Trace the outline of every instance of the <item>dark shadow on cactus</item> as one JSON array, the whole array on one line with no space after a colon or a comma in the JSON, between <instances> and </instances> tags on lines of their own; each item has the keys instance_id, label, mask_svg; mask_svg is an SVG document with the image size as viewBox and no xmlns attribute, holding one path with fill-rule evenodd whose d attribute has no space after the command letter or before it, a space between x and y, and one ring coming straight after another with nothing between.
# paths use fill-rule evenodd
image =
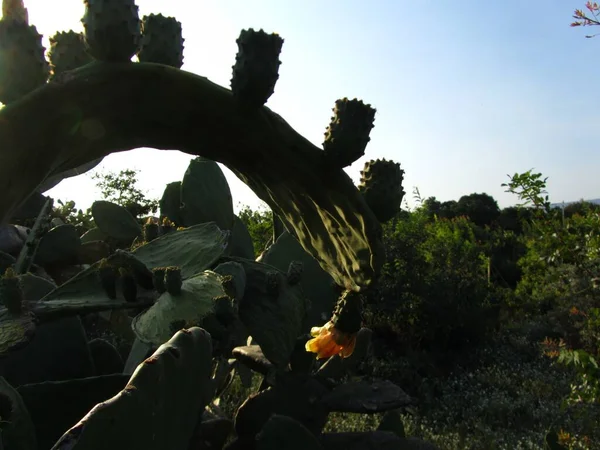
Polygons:
<instances>
[{"instance_id":1,"label":"dark shadow on cactus","mask_svg":"<svg viewBox=\"0 0 600 450\"><path fill-rule=\"evenodd\" d=\"M345 172L326 164L323 152L291 128L281 117L264 107L253 113L244 113L238 106L230 91L194 74L161 65L146 63L93 63L70 73L68 77L47 84L0 111L0 190L4 193L0 199L0 216L5 223L15 209L48 178L112 153L143 147L174 149L208 158L225 164L263 200L268 204L305 248L339 284L350 289L358 289L372 283L383 261L380 225Z\"/></svg>"}]
</instances>

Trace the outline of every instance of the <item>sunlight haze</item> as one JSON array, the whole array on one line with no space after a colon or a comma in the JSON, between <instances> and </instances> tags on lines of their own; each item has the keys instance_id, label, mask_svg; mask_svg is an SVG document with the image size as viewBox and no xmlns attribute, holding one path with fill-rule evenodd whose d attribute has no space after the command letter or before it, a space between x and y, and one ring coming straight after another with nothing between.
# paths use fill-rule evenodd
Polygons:
<instances>
[{"instance_id":1,"label":"sunlight haze","mask_svg":"<svg viewBox=\"0 0 600 450\"><path fill-rule=\"evenodd\" d=\"M235 1L231 0L137 0L141 17L152 12L175 17L182 22L185 43L183 69L203 76L228 88L237 50L236 39L244 27L279 33L284 38L279 79L268 105L315 145L321 146L336 98L359 98L378 109L366 155L346 170L357 184L365 160L383 158L399 161L405 173L404 187L409 205L414 205L412 189L417 185L423 197L434 196L445 202L475 192L487 192L503 207L518 201L500 186L510 174L534 168L549 178L548 188L552 202L600 198L599 162L595 128L600 117L594 81L600 72L600 38L584 39L595 30L569 28L574 8L583 8L585 0L509 0L502 2L479 2L472 0L370 0ZM167 182L181 180L191 156L177 152L142 149L109 155L99 167L100 171L139 168L140 189L159 199ZM26 0L30 21L45 37L44 44L57 31L82 30L83 0ZM66 180L47 193L57 199L75 200L78 208L86 208L100 195L89 174ZM234 174L226 170L236 208L240 203L256 207L262 203Z\"/></svg>"}]
</instances>

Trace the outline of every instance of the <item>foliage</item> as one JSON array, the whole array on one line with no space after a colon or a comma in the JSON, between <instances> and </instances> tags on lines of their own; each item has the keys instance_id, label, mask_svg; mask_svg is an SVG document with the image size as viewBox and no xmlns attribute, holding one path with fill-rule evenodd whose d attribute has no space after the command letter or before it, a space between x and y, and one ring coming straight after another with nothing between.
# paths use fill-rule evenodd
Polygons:
<instances>
[{"instance_id":1,"label":"foliage","mask_svg":"<svg viewBox=\"0 0 600 450\"><path fill-rule=\"evenodd\" d=\"M253 210L248 206L246 205L238 212L238 216L248 229L254 245L255 255L259 256L265 249L272 240L273 236L273 212L269 209L263 209Z\"/></svg>"},{"instance_id":2,"label":"foliage","mask_svg":"<svg viewBox=\"0 0 600 450\"><path fill-rule=\"evenodd\" d=\"M97 181L96 185L100 190L103 199L110 201L124 207L135 217L146 216L157 211L158 203L158 199L148 199L142 191L137 187L139 170L129 169L125 169L117 173L110 171L103 173L97 173L91 176Z\"/></svg>"},{"instance_id":3,"label":"foliage","mask_svg":"<svg viewBox=\"0 0 600 450\"><path fill-rule=\"evenodd\" d=\"M370 298L371 314L369 327L393 329L394 339L405 348L448 350L479 341L493 323L497 310L495 299L500 290L489 283L487 273L488 258L486 253L488 249L476 239L476 226L466 218L440 219L430 222L426 214L417 211L384 228L384 240L387 251L387 262L384 267L377 292Z\"/></svg>"},{"instance_id":4,"label":"foliage","mask_svg":"<svg viewBox=\"0 0 600 450\"><path fill-rule=\"evenodd\" d=\"M547 179L530 171L520 174L515 174L505 186L508 192L516 193L525 205L534 205L535 212L531 227L526 238L527 254L520 262L523 272L523 278L517 289L517 293L528 305L530 313L543 317L554 332L558 332L559 338L545 337L546 355L556 358L557 363L576 368L577 376L565 401L564 407L596 407L600 396L600 373L597 360L600 354L600 325L598 279L600 264L600 214L593 208L581 208L582 215L574 214L569 217L552 208L545 190ZM580 440L570 435L572 445L583 445Z\"/></svg>"}]
</instances>

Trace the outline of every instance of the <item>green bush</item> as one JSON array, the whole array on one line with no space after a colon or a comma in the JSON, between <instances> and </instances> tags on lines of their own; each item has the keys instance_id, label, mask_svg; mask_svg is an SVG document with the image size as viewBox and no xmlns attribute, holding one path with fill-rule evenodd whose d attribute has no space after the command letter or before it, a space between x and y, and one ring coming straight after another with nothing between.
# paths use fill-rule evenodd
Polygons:
<instances>
[{"instance_id":1,"label":"green bush","mask_svg":"<svg viewBox=\"0 0 600 450\"><path fill-rule=\"evenodd\" d=\"M430 221L425 214L418 211L405 215L394 223L384 227L384 239L387 252L387 260L377 289L368 299L367 323L381 334L395 340L392 347L399 348L442 350L457 349L466 344L480 342L487 330L496 325L503 290L492 285L488 278L488 265L487 246L476 238L476 226L464 217Z\"/></svg>"}]
</instances>

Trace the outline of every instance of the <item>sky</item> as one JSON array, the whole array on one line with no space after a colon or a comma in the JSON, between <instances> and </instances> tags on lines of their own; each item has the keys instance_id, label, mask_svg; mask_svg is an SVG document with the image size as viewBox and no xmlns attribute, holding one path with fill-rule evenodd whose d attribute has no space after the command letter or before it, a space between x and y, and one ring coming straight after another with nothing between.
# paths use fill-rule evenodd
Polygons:
<instances>
[{"instance_id":1,"label":"sky","mask_svg":"<svg viewBox=\"0 0 600 450\"><path fill-rule=\"evenodd\" d=\"M600 74L600 38L586 39L596 28L569 28L574 8L584 8L585 0L505 0L501 2L483 2L475 0L252 0L137 0L141 16L154 12L176 17L182 24L185 41L183 69L203 76L228 88L237 49L235 41L242 29L253 28L278 33L284 38L279 79L267 106L282 116L295 130L320 147L336 98L358 98L378 109L366 155L345 170L358 185L365 160L384 158L399 162L405 172L404 187L409 208L415 206L413 190L416 186L423 198L434 196L440 201L457 200L463 195L484 192L494 197L503 208L519 201L501 187L508 175L532 169L548 177L548 191L553 202L600 198L600 153L597 148L600 113L594 81ZM182 179L191 156L174 151L141 149L109 155L95 171L69 179L46 193L57 199L74 200L79 208L85 208L101 196L89 174L133 168L139 169L139 187L152 198L160 198L166 183ZM84 12L83 0L25 0L31 22L46 39L57 31L82 30L80 20ZM237 210L242 204L257 208L263 203L234 175L225 169Z\"/></svg>"}]
</instances>

